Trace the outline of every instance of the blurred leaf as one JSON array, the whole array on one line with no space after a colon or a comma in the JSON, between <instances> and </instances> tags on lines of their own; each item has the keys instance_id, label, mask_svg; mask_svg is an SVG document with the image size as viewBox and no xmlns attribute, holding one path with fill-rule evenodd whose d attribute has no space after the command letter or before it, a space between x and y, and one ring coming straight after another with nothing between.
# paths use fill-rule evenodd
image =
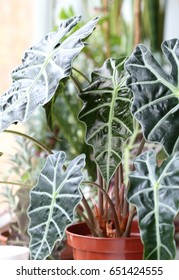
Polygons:
<instances>
[{"instance_id":1,"label":"blurred leaf","mask_svg":"<svg viewBox=\"0 0 179 280\"><path fill-rule=\"evenodd\" d=\"M55 105L56 99L64 92L67 80L68 79L64 79L60 81L57 89L53 97L52 98L48 103L44 105L45 111L46 113L47 123L49 127L52 131L54 130L55 122L55 113L54 115ZM61 112L60 114L62 114Z\"/></svg>"},{"instance_id":2,"label":"blurred leaf","mask_svg":"<svg viewBox=\"0 0 179 280\"><path fill-rule=\"evenodd\" d=\"M29 205L29 196L30 188L25 187L21 187L16 193L16 195L18 198L18 202L17 206L15 210L15 212L17 219L18 229L21 234L21 236L27 239L29 239L28 233L27 232L29 220L27 216L27 209Z\"/></svg>"}]
</instances>

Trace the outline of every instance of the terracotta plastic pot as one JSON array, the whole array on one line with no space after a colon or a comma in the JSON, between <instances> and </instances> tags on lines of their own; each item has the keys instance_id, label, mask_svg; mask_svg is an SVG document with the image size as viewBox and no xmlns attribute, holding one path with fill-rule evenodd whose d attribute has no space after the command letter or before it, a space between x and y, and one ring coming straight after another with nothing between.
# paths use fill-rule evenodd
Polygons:
<instances>
[{"instance_id":1,"label":"terracotta plastic pot","mask_svg":"<svg viewBox=\"0 0 179 280\"><path fill-rule=\"evenodd\" d=\"M94 237L90 236L90 231L86 223L81 222L70 226L66 230L68 243L73 249L73 256L75 260L143 260L143 245L140 238L138 227L136 221L132 226L132 230L130 238L104 238Z\"/></svg>"}]
</instances>

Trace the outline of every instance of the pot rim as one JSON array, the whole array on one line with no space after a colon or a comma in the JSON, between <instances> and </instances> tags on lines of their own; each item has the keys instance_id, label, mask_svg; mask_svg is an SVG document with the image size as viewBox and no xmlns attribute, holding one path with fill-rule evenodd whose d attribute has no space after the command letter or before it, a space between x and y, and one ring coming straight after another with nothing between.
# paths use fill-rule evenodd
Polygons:
<instances>
[{"instance_id":1,"label":"pot rim","mask_svg":"<svg viewBox=\"0 0 179 280\"><path fill-rule=\"evenodd\" d=\"M136 240L136 239L138 240L140 236L140 233L131 233L130 237L118 237L114 238L106 237L96 237L85 234L87 235L84 235L79 233L75 233L70 230L70 229L78 226L83 225L87 226L86 222L85 222L81 221L83 222L78 222L74 224L69 225L66 229L66 233L72 236L73 236L80 238L87 239L91 239L95 240L93 239L102 240L100 241L105 240L107 241L108 239L109 241L114 240L120 240L118 239L123 240L130 239L132 242L132 240Z\"/></svg>"}]
</instances>

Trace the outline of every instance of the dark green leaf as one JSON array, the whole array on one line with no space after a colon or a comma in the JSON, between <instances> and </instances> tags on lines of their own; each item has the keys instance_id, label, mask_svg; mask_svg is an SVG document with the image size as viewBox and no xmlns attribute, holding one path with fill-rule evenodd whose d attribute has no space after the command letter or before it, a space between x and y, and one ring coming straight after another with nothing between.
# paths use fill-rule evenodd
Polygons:
<instances>
[{"instance_id":1,"label":"dark green leaf","mask_svg":"<svg viewBox=\"0 0 179 280\"><path fill-rule=\"evenodd\" d=\"M161 67L147 48L146 46L139 44L127 61L125 66L130 75L129 79L127 80L127 84L134 94L134 101L132 105L132 113L141 124L142 125L145 138L149 141L153 141L160 142L163 146L168 154L170 154L174 151L179 150L179 72L179 39L173 39L168 41L164 41L162 45L162 50L170 64L170 73L166 71Z\"/></svg>"},{"instance_id":2,"label":"dark green leaf","mask_svg":"<svg viewBox=\"0 0 179 280\"><path fill-rule=\"evenodd\" d=\"M48 103L44 105L47 121L47 123L50 129L53 131L55 123L55 116L54 112L55 108L55 102L56 100L64 91L67 80L68 79L63 79L59 84L57 89L55 93L51 99Z\"/></svg>"},{"instance_id":3,"label":"dark green leaf","mask_svg":"<svg viewBox=\"0 0 179 280\"><path fill-rule=\"evenodd\" d=\"M149 151L142 154L136 159L135 164L136 170L129 175L130 181L130 187L128 193L128 201L136 206L139 218L139 223L141 232L141 236L144 243L144 255L145 259L159 259L165 260L170 259L174 259L176 251L174 240L174 229L173 220L179 210L179 153L176 153L163 162L161 166L157 168L155 151Z\"/></svg>"},{"instance_id":4,"label":"dark green leaf","mask_svg":"<svg viewBox=\"0 0 179 280\"><path fill-rule=\"evenodd\" d=\"M123 145L131 134L133 129L132 117L130 113L131 97L129 91L126 87L126 77L123 72L123 65L124 59L116 60L112 59L108 59L101 68L92 73L92 80L90 84L80 95L81 98L84 103L84 106L79 115L79 119L85 123L87 128L86 139L87 143L94 147L95 160L99 167L101 173L108 184L110 180L121 161Z\"/></svg>"}]
</instances>

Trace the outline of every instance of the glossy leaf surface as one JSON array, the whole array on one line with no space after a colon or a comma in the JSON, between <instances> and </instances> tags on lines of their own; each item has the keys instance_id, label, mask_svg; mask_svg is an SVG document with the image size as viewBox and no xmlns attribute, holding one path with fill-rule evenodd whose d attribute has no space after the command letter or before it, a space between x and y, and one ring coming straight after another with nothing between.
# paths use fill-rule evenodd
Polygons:
<instances>
[{"instance_id":1,"label":"glossy leaf surface","mask_svg":"<svg viewBox=\"0 0 179 280\"><path fill-rule=\"evenodd\" d=\"M91 21L68 36L67 35L74 26L76 26L80 19L80 17L75 17L61 23L57 32L50 33L37 44L32 47L25 52L21 65L12 72L12 84L9 90L2 95L0 99L0 131L2 131L8 127L12 123L27 120L38 106L46 104L53 96L58 86L60 80L70 75L71 71L71 65L73 60L77 56L84 46L83 40L91 34L97 22L97 18Z\"/></svg>"},{"instance_id":2,"label":"glossy leaf surface","mask_svg":"<svg viewBox=\"0 0 179 280\"><path fill-rule=\"evenodd\" d=\"M87 131L86 134L86 142L94 147L95 160L103 177L108 183L113 175L116 169L120 163L122 158L122 149L124 144L132 132L133 126L131 114L129 109L131 104L131 97L129 91L126 87L126 77L123 72L123 60L118 60L110 59L105 62L101 68L92 73L92 80L88 87L82 92L80 96L84 104L84 105L79 115L80 120L86 124Z\"/></svg>"},{"instance_id":3,"label":"glossy leaf surface","mask_svg":"<svg viewBox=\"0 0 179 280\"><path fill-rule=\"evenodd\" d=\"M174 229L173 220L179 209L179 153L176 153L163 162L161 166L157 168L155 151L149 151L142 154L136 159L135 164L136 170L129 175L130 181L130 187L128 193L128 201L136 206L139 218L139 223L141 232L141 236L144 242L144 259L160 259L165 260L170 259L174 259L176 250L174 240Z\"/></svg>"},{"instance_id":4,"label":"glossy leaf surface","mask_svg":"<svg viewBox=\"0 0 179 280\"><path fill-rule=\"evenodd\" d=\"M170 71L166 70L160 66L146 46L142 45L138 45L127 61L125 66L130 76L127 82L128 87L133 91L134 99L132 106L132 113L141 124L142 125L145 138L149 141L153 141L160 142L163 146L168 154L170 154L174 151L179 150L179 39L173 39L168 41L164 41L162 45L162 50L166 57L170 65Z\"/></svg>"},{"instance_id":5,"label":"glossy leaf surface","mask_svg":"<svg viewBox=\"0 0 179 280\"><path fill-rule=\"evenodd\" d=\"M65 152L60 152L55 154L48 156L46 163L39 176L38 184L30 191L30 206L28 211L28 215L30 218L29 233L31 237L30 248L32 259L45 259L51 252L57 240L62 240L66 226L73 222L73 215L74 209L81 199L81 196L78 188L83 178L82 169L85 164L85 156L83 155L79 156L70 162L65 172L63 169L65 158Z\"/></svg>"}]
</instances>

